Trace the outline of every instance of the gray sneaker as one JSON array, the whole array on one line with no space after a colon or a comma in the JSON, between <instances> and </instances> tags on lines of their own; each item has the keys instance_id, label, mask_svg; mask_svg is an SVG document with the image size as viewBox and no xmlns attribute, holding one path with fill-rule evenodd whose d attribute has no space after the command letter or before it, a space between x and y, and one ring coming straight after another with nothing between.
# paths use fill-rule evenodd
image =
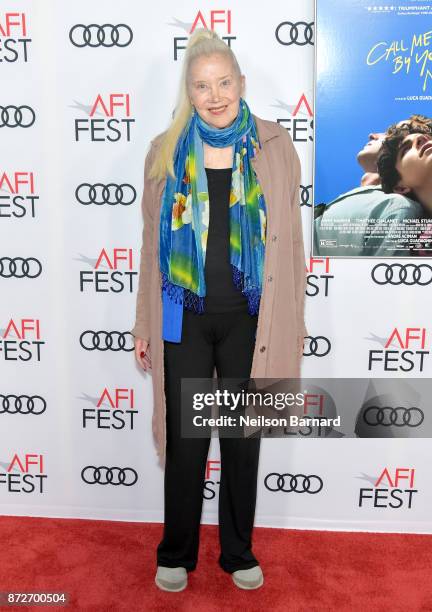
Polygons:
<instances>
[{"instance_id":1,"label":"gray sneaker","mask_svg":"<svg viewBox=\"0 0 432 612\"><path fill-rule=\"evenodd\" d=\"M236 586L242 589L257 589L263 585L264 579L262 571L259 565L250 569L244 570L238 570L232 573L232 578Z\"/></svg>"},{"instance_id":2,"label":"gray sneaker","mask_svg":"<svg viewBox=\"0 0 432 612\"><path fill-rule=\"evenodd\" d=\"M158 566L155 578L155 583L161 590L173 592L178 592L184 590L187 586L187 570L183 567L167 568L169 567Z\"/></svg>"}]
</instances>

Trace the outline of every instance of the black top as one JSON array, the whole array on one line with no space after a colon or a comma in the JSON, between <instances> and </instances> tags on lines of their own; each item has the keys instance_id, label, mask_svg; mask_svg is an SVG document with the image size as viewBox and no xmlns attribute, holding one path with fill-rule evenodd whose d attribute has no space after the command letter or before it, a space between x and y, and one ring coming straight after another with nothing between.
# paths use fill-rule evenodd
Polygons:
<instances>
[{"instance_id":1,"label":"black top","mask_svg":"<svg viewBox=\"0 0 432 612\"><path fill-rule=\"evenodd\" d=\"M207 243L205 269L206 295L204 305L205 312L214 313L241 311L247 311L247 298L234 285L232 278L232 270L230 262L230 244L229 203L232 174L232 168L216 169L205 168L208 182L209 204L209 227Z\"/></svg>"}]
</instances>

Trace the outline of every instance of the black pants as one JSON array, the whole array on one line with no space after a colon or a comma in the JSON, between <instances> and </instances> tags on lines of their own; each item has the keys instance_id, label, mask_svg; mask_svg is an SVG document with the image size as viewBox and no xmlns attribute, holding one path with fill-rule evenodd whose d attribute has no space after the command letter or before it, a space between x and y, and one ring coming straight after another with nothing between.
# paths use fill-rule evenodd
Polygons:
<instances>
[{"instance_id":1,"label":"black pants","mask_svg":"<svg viewBox=\"0 0 432 612\"><path fill-rule=\"evenodd\" d=\"M181 343L164 342L165 386L167 413L167 447L164 486L165 497L164 534L157 550L157 564L166 567L184 567L189 571L194 570L198 561L199 533L202 508L205 471L210 439L182 438L180 434L181 377L212 378L215 365L218 377L250 377L255 340L257 317L249 315L247 311L229 313L197 315L185 310ZM219 499L219 532L221 552L218 562L224 571L231 573L240 569L249 569L259 564L253 553L251 540L255 511L260 441L259 437L249 438L220 438L221 465Z\"/></svg>"}]
</instances>

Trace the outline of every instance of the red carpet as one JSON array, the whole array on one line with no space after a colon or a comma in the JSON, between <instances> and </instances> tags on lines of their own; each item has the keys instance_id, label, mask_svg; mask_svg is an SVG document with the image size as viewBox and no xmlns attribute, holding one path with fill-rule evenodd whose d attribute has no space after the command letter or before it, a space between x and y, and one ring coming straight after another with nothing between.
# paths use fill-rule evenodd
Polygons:
<instances>
[{"instance_id":1,"label":"red carpet","mask_svg":"<svg viewBox=\"0 0 432 612\"><path fill-rule=\"evenodd\" d=\"M217 565L218 550L217 527L203 526L201 532L200 560L196 571L189 574L189 587L180 594L162 593L154 584L155 550L163 529L160 524L16 517L0 517L0 591L67 591L70 596L70 605L64 608L39 606L1 608L8 611L40 610L126 611L130 612L178 610L196 612L263 610L295 612L402 612L432 611L432 557L431 536L289 530L254 528L254 550L264 571L265 583L260 590L248 592L240 591Z\"/></svg>"}]
</instances>

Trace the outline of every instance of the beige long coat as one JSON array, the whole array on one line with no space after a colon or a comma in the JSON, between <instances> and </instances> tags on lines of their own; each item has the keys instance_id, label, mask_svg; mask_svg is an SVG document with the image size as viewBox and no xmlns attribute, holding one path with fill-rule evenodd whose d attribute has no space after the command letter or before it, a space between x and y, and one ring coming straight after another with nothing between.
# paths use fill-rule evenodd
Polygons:
<instances>
[{"instance_id":1,"label":"beige long coat","mask_svg":"<svg viewBox=\"0 0 432 612\"><path fill-rule=\"evenodd\" d=\"M255 117L261 149L252 161L265 198L267 222L263 285L251 374L252 378L280 378L299 377L304 337L307 333L304 323L304 306L306 271L299 200L300 163L289 133L277 123ZM162 307L158 253L160 204L165 182L149 179L148 174L158 149L158 137L152 143L145 162L142 204L144 220L135 326L131 331L134 336L148 341L150 345L154 402L152 426L158 454L162 465L165 460L166 438L166 410L164 386L164 348L162 338Z\"/></svg>"}]
</instances>

